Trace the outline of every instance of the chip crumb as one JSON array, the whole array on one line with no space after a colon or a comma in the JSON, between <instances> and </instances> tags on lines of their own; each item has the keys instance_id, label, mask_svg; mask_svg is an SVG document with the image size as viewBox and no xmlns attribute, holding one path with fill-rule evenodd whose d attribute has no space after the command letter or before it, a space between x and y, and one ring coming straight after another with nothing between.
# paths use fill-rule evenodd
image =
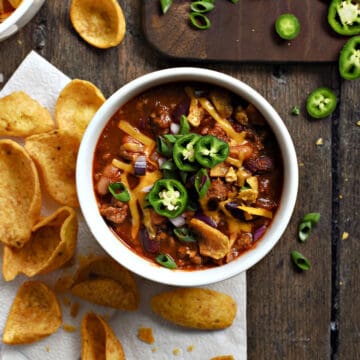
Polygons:
<instances>
[{"instance_id":1,"label":"chip crumb","mask_svg":"<svg viewBox=\"0 0 360 360\"><path fill-rule=\"evenodd\" d=\"M345 240L349 238L349 233L347 232L343 232L342 236L342 240Z\"/></svg>"},{"instance_id":2,"label":"chip crumb","mask_svg":"<svg viewBox=\"0 0 360 360\"><path fill-rule=\"evenodd\" d=\"M174 353L172 354L176 356L180 355L180 349L178 348L174 348L172 352Z\"/></svg>"},{"instance_id":3,"label":"chip crumb","mask_svg":"<svg viewBox=\"0 0 360 360\"><path fill-rule=\"evenodd\" d=\"M360 127L360 120L358 121L357 121L356 125Z\"/></svg>"},{"instance_id":4,"label":"chip crumb","mask_svg":"<svg viewBox=\"0 0 360 360\"><path fill-rule=\"evenodd\" d=\"M217 356L210 359L211 360L235 360L233 356L231 355L223 355L221 356Z\"/></svg>"},{"instance_id":5,"label":"chip crumb","mask_svg":"<svg viewBox=\"0 0 360 360\"><path fill-rule=\"evenodd\" d=\"M152 328L150 328L140 327L138 330L138 335L137 335L139 339L140 340L149 344L153 344L155 341L152 330Z\"/></svg>"},{"instance_id":6,"label":"chip crumb","mask_svg":"<svg viewBox=\"0 0 360 360\"><path fill-rule=\"evenodd\" d=\"M306 165L302 162L301 161L298 165L300 166L298 167L304 167Z\"/></svg>"},{"instance_id":7,"label":"chip crumb","mask_svg":"<svg viewBox=\"0 0 360 360\"><path fill-rule=\"evenodd\" d=\"M45 351L49 353L50 352L50 348L51 347L47 346L45 347Z\"/></svg>"},{"instance_id":8,"label":"chip crumb","mask_svg":"<svg viewBox=\"0 0 360 360\"><path fill-rule=\"evenodd\" d=\"M155 347L154 347L150 350L154 353L157 352L158 349Z\"/></svg>"},{"instance_id":9,"label":"chip crumb","mask_svg":"<svg viewBox=\"0 0 360 360\"><path fill-rule=\"evenodd\" d=\"M343 195L340 194L339 197L339 199L343 199Z\"/></svg>"},{"instance_id":10,"label":"chip crumb","mask_svg":"<svg viewBox=\"0 0 360 360\"><path fill-rule=\"evenodd\" d=\"M78 314L80 306L78 302L75 302L71 304L70 313L70 314L74 319Z\"/></svg>"},{"instance_id":11,"label":"chip crumb","mask_svg":"<svg viewBox=\"0 0 360 360\"><path fill-rule=\"evenodd\" d=\"M192 352L194 349L194 345L190 345L187 347L187 351L189 352Z\"/></svg>"},{"instance_id":12,"label":"chip crumb","mask_svg":"<svg viewBox=\"0 0 360 360\"><path fill-rule=\"evenodd\" d=\"M18 45L22 45L22 42L19 38L17 41Z\"/></svg>"},{"instance_id":13,"label":"chip crumb","mask_svg":"<svg viewBox=\"0 0 360 360\"><path fill-rule=\"evenodd\" d=\"M324 143L322 138L321 137L316 140L316 145L318 146L322 146Z\"/></svg>"},{"instance_id":14,"label":"chip crumb","mask_svg":"<svg viewBox=\"0 0 360 360\"><path fill-rule=\"evenodd\" d=\"M64 296L62 299L63 304L66 306L70 306L71 302L71 301L68 297Z\"/></svg>"},{"instance_id":15,"label":"chip crumb","mask_svg":"<svg viewBox=\"0 0 360 360\"><path fill-rule=\"evenodd\" d=\"M0 83L3 83L4 81L4 77L3 73L0 73Z\"/></svg>"},{"instance_id":16,"label":"chip crumb","mask_svg":"<svg viewBox=\"0 0 360 360\"><path fill-rule=\"evenodd\" d=\"M63 293L65 292L71 287L72 277L71 275L66 275L68 276L63 276L58 279L55 284L54 290L58 293Z\"/></svg>"},{"instance_id":17,"label":"chip crumb","mask_svg":"<svg viewBox=\"0 0 360 360\"><path fill-rule=\"evenodd\" d=\"M67 324L63 324L63 326L62 326L65 331L68 332L74 332L78 329L75 326Z\"/></svg>"}]
</instances>

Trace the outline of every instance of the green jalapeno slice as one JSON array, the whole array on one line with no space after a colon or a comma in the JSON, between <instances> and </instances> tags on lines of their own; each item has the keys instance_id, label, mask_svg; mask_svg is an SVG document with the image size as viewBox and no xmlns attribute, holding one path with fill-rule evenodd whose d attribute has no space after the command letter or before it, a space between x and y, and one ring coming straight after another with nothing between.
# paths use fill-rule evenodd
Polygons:
<instances>
[{"instance_id":1,"label":"green jalapeno slice","mask_svg":"<svg viewBox=\"0 0 360 360\"><path fill-rule=\"evenodd\" d=\"M360 0L332 0L329 6L328 11L328 22L331 27L335 32L339 34L348 36L355 35L360 33Z\"/></svg>"},{"instance_id":2,"label":"green jalapeno slice","mask_svg":"<svg viewBox=\"0 0 360 360\"><path fill-rule=\"evenodd\" d=\"M216 165L224 161L228 157L229 151L229 145L225 142L211 135L207 135L199 139L195 146L195 157L198 163L207 168L211 168Z\"/></svg>"},{"instance_id":3,"label":"green jalapeno slice","mask_svg":"<svg viewBox=\"0 0 360 360\"><path fill-rule=\"evenodd\" d=\"M320 87L311 92L307 98L306 103L306 108L310 116L317 119L324 118L330 115L335 109L337 104L337 100L336 96L332 90L326 87Z\"/></svg>"},{"instance_id":4,"label":"green jalapeno slice","mask_svg":"<svg viewBox=\"0 0 360 360\"><path fill-rule=\"evenodd\" d=\"M187 192L185 188L181 183L181 182L175 179L160 179L155 182L147 197L148 201L155 211L160 215L170 218L174 218L178 216L183 213L186 208L187 204L188 196Z\"/></svg>"},{"instance_id":5,"label":"green jalapeno slice","mask_svg":"<svg viewBox=\"0 0 360 360\"><path fill-rule=\"evenodd\" d=\"M354 80L360 77L360 36L356 36L347 41L343 47L340 53L339 60L339 70L341 77L347 80Z\"/></svg>"},{"instance_id":6,"label":"green jalapeno slice","mask_svg":"<svg viewBox=\"0 0 360 360\"><path fill-rule=\"evenodd\" d=\"M197 164L195 160L195 145L201 137L201 135L193 133L183 135L177 139L173 147L173 159L175 163L179 170L184 171L193 171L198 168Z\"/></svg>"},{"instance_id":7,"label":"green jalapeno slice","mask_svg":"<svg viewBox=\"0 0 360 360\"><path fill-rule=\"evenodd\" d=\"M298 19L295 15L288 13L284 14L283 14L278 17L275 23L275 29L278 35L283 39L287 40L291 40L297 37L300 31L300 23Z\"/></svg>"}]
</instances>

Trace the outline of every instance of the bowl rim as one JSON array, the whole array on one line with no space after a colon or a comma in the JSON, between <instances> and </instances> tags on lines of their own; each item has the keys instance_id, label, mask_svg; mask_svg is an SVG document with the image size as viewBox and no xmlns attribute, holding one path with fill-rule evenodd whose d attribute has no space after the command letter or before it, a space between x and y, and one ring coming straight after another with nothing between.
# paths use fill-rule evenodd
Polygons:
<instances>
[{"instance_id":1,"label":"bowl rim","mask_svg":"<svg viewBox=\"0 0 360 360\"><path fill-rule=\"evenodd\" d=\"M17 23L21 18L29 9L34 2L34 0L23 0L20 4L9 17L0 24L0 33L3 31L7 30L10 26Z\"/></svg>"},{"instance_id":2,"label":"bowl rim","mask_svg":"<svg viewBox=\"0 0 360 360\"><path fill-rule=\"evenodd\" d=\"M257 91L239 79L214 70L195 67L177 67L155 71L141 76L127 83L110 96L97 112L85 131L78 154L76 169L76 185L81 210L90 231L103 249L118 262L131 271L144 278L163 284L182 286L198 286L218 282L232 277L252 267L267 255L280 239L290 221L296 202L298 187L298 168L295 148L290 135L284 123L272 105ZM220 86L233 92L253 104L263 115L275 134L282 154L284 173L283 185L280 205L270 226L267 230L265 236L254 247L227 264L218 267L196 271L176 270L170 270L153 263L138 255L114 235L99 213L92 181L93 161L93 154L101 132L113 114L124 104L135 96L157 85L175 82L185 82L187 81L202 82Z\"/></svg>"}]
</instances>

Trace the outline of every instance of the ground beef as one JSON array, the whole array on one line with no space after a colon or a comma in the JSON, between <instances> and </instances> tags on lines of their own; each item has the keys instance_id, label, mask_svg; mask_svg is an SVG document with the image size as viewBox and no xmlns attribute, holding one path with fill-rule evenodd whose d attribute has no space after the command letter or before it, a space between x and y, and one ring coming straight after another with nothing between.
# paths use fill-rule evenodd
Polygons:
<instances>
[{"instance_id":1,"label":"ground beef","mask_svg":"<svg viewBox=\"0 0 360 360\"><path fill-rule=\"evenodd\" d=\"M272 171L274 167L273 161L270 157L266 156L260 156L258 157L251 157L245 161L244 160L244 165L246 169L248 169L251 173L256 174L260 174Z\"/></svg>"},{"instance_id":2,"label":"ground beef","mask_svg":"<svg viewBox=\"0 0 360 360\"><path fill-rule=\"evenodd\" d=\"M214 210L216 209L219 202L222 201L226 200L228 197L229 189L228 185L223 182L219 177L211 182L211 184L206 194L207 201L207 205L210 210Z\"/></svg>"},{"instance_id":3,"label":"ground beef","mask_svg":"<svg viewBox=\"0 0 360 360\"><path fill-rule=\"evenodd\" d=\"M149 119L150 127L152 130L154 134L158 135L168 133L171 123L170 108L167 106L160 104L158 104L155 109L155 111L150 114Z\"/></svg>"},{"instance_id":4,"label":"ground beef","mask_svg":"<svg viewBox=\"0 0 360 360\"><path fill-rule=\"evenodd\" d=\"M120 224L124 221L128 214L128 206L127 204L117 200L113 197L110 204L101 204L100 209L100 214L107 220L114 224Z\"/></svg>"}]
</instances>

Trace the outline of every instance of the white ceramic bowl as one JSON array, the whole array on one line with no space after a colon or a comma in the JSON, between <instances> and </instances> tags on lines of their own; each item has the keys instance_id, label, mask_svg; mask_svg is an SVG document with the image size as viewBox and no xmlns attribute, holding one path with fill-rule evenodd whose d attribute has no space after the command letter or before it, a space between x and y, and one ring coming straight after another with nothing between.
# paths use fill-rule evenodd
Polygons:
<instances>
[{"instance_id":1,"label":"white ceramic bowl","mask_svg":"<svg viewBox=\"0 0 360 360\"><path fill-rule=\"evenodd\" d=\"M172 68L150 73L134 80L122 87L110 97L98 111L85 132L80 148L77 161L76 177L77 189L81 209L92 234L107 253L118 262L133 272L145 278L162 283L181 286L198 286L216 282L229 278L250 268L265 256L276 244L287 227L295 205L298 187L298 170L296 154L293 143L286 127L274 108L256 91L244 83L230 76L210 70L195 68ZM204 82L220 86L233 92L254 105L262 114L270 125L277 139L281 150L284 166L284 181L280 205L273 220L271 225L255 247L247 251L237 259L227 264L214 268L196 271L170 270L153 263L136 254L121 242L112 232L99 213L93 187L93 155L99 136L110 118L125 103L140 93L148 89L161 84L179 81L189 81Z\"/></svg>"},{"instance_id":2,"label":"white ceramic bowl","mask_svg":"<svg viewBox=\"0 0 360 360\"><path fill-rule=\"evenodd\" d=\"M13 14L8 17L4 22L0 23L0 41L2 41L14 34L29 22L33 17L39 10L43 4L45 0L23 0L19 7L15 10Z\"/></svg>"}]
</instances>

